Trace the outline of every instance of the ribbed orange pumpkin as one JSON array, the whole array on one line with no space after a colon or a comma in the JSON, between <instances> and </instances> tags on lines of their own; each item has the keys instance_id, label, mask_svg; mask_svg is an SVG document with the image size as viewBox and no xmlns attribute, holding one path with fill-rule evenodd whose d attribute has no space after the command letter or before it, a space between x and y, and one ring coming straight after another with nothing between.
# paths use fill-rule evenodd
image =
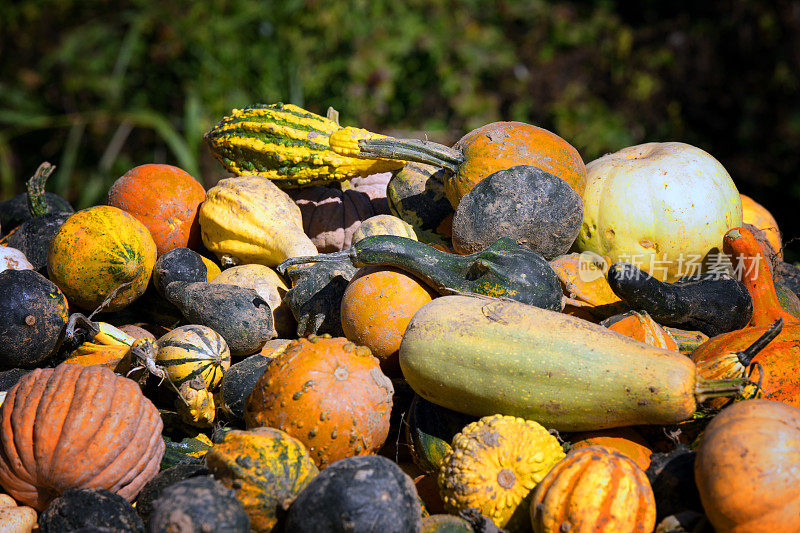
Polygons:
<instances>
[{"instance_id":1,"label":"ribbed orange pumpkin","mask_svg":"<svg viewBox=\"0 0 800 533\"><path fill-rule=\"evenodd\" d=\"M390 267L366 266L359 269L346 287L342 299L340 309L342 328L346 337L354 343L368 347L381 362L381 368L390 377L400 376L399 357L399 349L403 334L414 313L437 296L436 292L413 276L399 269Z\"/></svg>"},{"instance_id":2,"label":"ribbed orange pumpkin","mask_svg":"<svg viewBox=\"0 0 800 533\"><path fill-rule=\"evenodd\" d=\"M593 446L605 446L616 450L633 460L643 471L650 467L652 451L648 446L644 438L632 427L621 427L589 432L577 433L572 436L572 449L578 449Z\"/></svg>"},{"instance_id":3,"label":"ribbed orange pumpkin","mask_svg":"<svg viewBox=\"0 0 800 533\"><path fill-rule=\"evenodd\" d=\"M107 204L120 208L133 216L143 224L151 233L159 255L177 247L186 247L197 249L201 243L198 215L199 206L205 200L206 194L204 187L185 171L175 166L164 164L145 164L133 168L116 180L109 190Z\"/></svg>"},{"instance_id":4,"label":"ribbed orange pumpkin","mask_svg":"<svg viewBox=\"0 0 800 533\"><path fill-rule=\"evenodd\" d=\"M716 415L706 427L695 460L695 478L703 507L710 522L718 533L736 532L741 533L800 531L800 472L797 467L800 450L800 409L778 402L760 399L750 399L733 404Z\"/></svg>"},{"instance_id":5,"label":"ribbed orange pumpkin","mask_svg":"<svg viewBox=\"0 0 800 533\"><path fill-rule=\"evenodd\" d=\"M94 311L116 288L120 290L103 311L116 311L124 308L145 292L156 260L156 246L147 228L131 215L120 209L112 206L95 206L80 211L72 215L61 225L51 241L47 260L48 276L61 290L71 303L85 310Z\"/></svg>"},{"instance_id":6,"label":"ribbed orange pumpkin","mask_svg":"<svg viewBox=\"0 0 800 533\"><path fill-rule=\"evenodd\" d=\"M37 369L26 375L9 391L0 411L0 485L18 501L42 511L62 492L71 488L108 489L132 501L146 482L158 472L165 445L161 437L162 423L158 410L143 394L134 381L115 374L105 367L62 364L55 368Z\"/></svg>"},{"instance_id":7,"label":"ribbed orange pumpkin","mask_svg":"<svg viewBox=\"0 0 800 533\"><path fill-rule=\"evenodd\" d=\"M244 416L247 428L266 426L279 429L296 438L305 445L317 465L322 468L342 458L375 453L387 438L394 390L391 382L380 370L378 361L366 347L356 345L344 338L332 338L328 335L311 336L293 342L276 357L259 379L246 401Z\"/></svg>"},{"instance_id":8,"label":"ribbed orange pumpkin","mask_svg":"<svg viewBox=\"0 0 800 533\"><path fill-rule=\"evenodd\" d=\"M536 533L547 533L632 532L650 533L655 526L656 514L654 494L647 478L642 470L630 459L616 450L601 446L593 446L573 451L553 468L537 486L534 492L530 507L533 528Z\"/></svg>"}]
</instances>

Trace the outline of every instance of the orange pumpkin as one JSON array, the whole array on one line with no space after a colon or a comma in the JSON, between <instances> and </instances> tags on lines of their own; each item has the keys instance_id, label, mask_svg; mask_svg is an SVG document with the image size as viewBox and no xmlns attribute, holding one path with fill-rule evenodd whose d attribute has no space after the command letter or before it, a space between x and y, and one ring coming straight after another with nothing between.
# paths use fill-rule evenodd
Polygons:
<instances>
[{"instance_id":1,"label":"orange pumpkin","mask_svg":"<svg viewBox=\"0 0 800 533\"><path fill-rule=\"evenodd\" d=\"M645 343L649 345L670 350L678 351L678 346L672 335L650 317L648 313L643 312L630 311L610 318L600 323L609 329Z\"/></svg>"},{"instance_id":2,"label":"orange pumpkin","mask_svg":"<svg viewBox=\"0 0 800 533\"><path fill-rule=\"evenodd\" d=\"M158 410L142 393L135 381L117 375L105 367L62 364L55 368L36 369L24 376L8 393L0 411L0 485L18 501L42 511L63 491L72 488L108 489L132 501L143 485L158 472L165 445L161 437L162 423Z\"/></svg>"},{"instance_id":3,"label":"orange pumpkin","mask_svg":"<svg viewBox=\"0 0 800 533\"><path fill-rule=\"evenodd\" d=\"M648 480L644 473L630 458L611 448L600 446L591 446L573 451L553 467L541 482L535 488L530 507L533 529L537 533L631 532L650 533L654 529L656 517L655 498Z\"/></svg>"},{"instance_id":4,"label":"orange pumpkin","mask_svg":"<svg viewBox=\"0 0 800 533\"><path fill-rule=\"evenodd\" d=\"M279 429L294 437L304 444L317 465L322 468L342 458L375 453L387 438L394 390L391 382L380 370L378 361L366 347L356 345L344 338L312 335L292 342L282 353L278 354L259 379L246 400L244 418L248 428L265 426Z\"/></svg>"},{"instance_id":5,"label":"orange pumpkin","mask_svg":"<svg viewBox=\"0 0 800 533\"><path fill-rule=\"evenodd\" d=\"M133 168L116 180L109 190L107 201L108 205L117 207L129 213L142 223L151 233L159 255L178 247L187 247L197 249L201 243L198 215L199 206L205 200L206 194L204 187L185 171L175 166L164 164L145 164Z\"/></svg>"},{"instance_id":6,"label":"orange pumpkin","mask_svg":"<svg viewBox=\"0 0 800 533\"><path fill-rule=\"evenodd\" d=\"M107 304L103 311L117 311L127 306L145 292L156 260L156 246L147 228L131 215L114 206L95 206L80 211L70 216L55 233L49 247L47 262L48 276L61 290L71 303L85 310L93 311L116 290L116 294Z\"/></svg>"},{"instance_id":7,"label":"orange pumpkin","mask_svg":"<svg viewBox=\"0 0 800 533\"><path fill-rule=\"evenodd\" d=\"M748 196L740 194L742 204L743 224L750 224L765 232L769 243L781 259L783 257L781 233L777 223L772 214L763 206Z\"/></svg>"},{"instance_id":8,"label":"orange pumpkin","mask_svg":"<svg viewBox=\"0 0 800 533\"><path fill-rule=\"evenodd\" d=\"M800 454L800 410L782 403L760 399L750 399L733 404L716 415L707 426L698 449L694 465L696 483L704 509L709 520L718 533L734 532L738 533L790 531L800 531L800 471L797 467L797 459Z\"/></svg>"},{"instance_id":9,"label":"orange pumpkin","mask_svg":"<svg viewBox=\"0 0 800 533\"><path fill-rule=\"evenodd\" d=\"M381 362L381 368L388 376L400 376L399 359L399 349L403 334L414 313L436 296L436 292L413 276L397 268L373 266L366 266L359 269L346 287L342 299L340 309L342 328L346 337L354 343L368 347Z\"/></svg>"},{"instance_id":10,"label":"orange pumpkin","mask_svg":"<svg viewBox=\"0 0 800 533\"><path fill-rule=\"evenodd\" d=\"M644 438L632 427L621 427L589 432L577 433L572 436L572 449L579 449L591 446L605 446L616 450L633 460L642 470L646 470L650 465L652 452Z\"/></svg>"}]
</instances>

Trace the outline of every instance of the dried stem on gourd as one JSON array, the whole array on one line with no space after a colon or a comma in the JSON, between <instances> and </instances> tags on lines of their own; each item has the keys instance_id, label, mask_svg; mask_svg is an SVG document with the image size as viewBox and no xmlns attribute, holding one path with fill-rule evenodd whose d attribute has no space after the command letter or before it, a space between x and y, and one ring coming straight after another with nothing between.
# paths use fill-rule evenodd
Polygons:
<instances>
[{"instance_id":1,"label":"dried stem on gourd","mask_svg":"<svg viewBox=\"0 0 800 533\"><path fill-rule=\"evenodd\" d=\"M35 173L27 182L27 203L29 211L32 217L43 215L48 213L49 209L47 204L45 192L45 183L56 167L48 162L43 162L37 169Z\"/></svg>"},{"instance_id":2,"label":"dried stem on gourd","mask_svg":"<svg viewBox=\"0 0 800 533\"><path fill-rule=\"evenodd\" d=\"M779 318L776 322L765 331L765 333L744 350L736 352L737 358L744 368L748 368L751 364L755 356L770 343L773 339L779 335L782 330L783 324L783 319Z\"/></svg>"}]
</instances>

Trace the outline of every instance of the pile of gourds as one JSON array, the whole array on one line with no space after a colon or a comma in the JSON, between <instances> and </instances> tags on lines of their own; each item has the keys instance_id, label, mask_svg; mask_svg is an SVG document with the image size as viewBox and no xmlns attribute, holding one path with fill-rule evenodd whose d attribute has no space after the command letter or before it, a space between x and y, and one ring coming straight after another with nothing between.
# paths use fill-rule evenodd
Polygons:
<instances>
[{"instance_id":1,"label":"pile of gourds","mask_svg":"<svg viewBox=\"0 0 800 533\"><path fill-rule=\"evenodd\" d=\"M0 488L0 531L206 531L557 532L800 531L800 341L800 269L782 260L781 233L767 209L740 193L721 164L700 148L677 142L631 146L585 165L575 148L549 130L518 122L494 122L466 134L452 147L340 126L335 111L324 117L291 105L273 104L234 110L205 135L210 151L231 174L207 190L190 174L167 164L141 164L113 182L105 203L75 212L65 200L44 190L53 167L44 163L29 180L27 192L0 203Z\"/></svg>"}]
</instances>

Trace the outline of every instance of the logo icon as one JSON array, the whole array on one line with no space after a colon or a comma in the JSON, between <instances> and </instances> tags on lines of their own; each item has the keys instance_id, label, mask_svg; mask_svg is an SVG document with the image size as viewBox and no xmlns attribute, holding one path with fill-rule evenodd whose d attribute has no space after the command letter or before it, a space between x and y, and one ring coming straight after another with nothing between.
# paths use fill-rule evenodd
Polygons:
<instances>
[{"instance_id":1,"label":"logo icon","mask_svg":"<svg viewBox=\"0 0 800 533\"><path fill-rule=\"evenodd\" d=\"M609 267L608 261L602 256L594 252L588 251L584 251L579 254L578 261L578 278L583 282L590 283L604 277Z\"/></svg>"}]
</instances>

